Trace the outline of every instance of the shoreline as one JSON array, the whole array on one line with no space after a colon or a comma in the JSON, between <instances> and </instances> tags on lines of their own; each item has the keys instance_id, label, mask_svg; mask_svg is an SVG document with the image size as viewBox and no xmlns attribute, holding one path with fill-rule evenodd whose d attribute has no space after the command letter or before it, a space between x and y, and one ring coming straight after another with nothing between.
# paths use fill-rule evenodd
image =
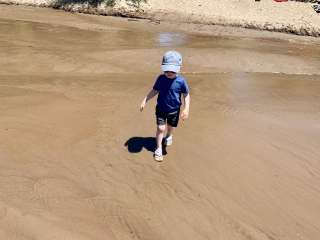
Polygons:
<instances>
[{"instance_id":1,"label":"shoreline","mask_svg":"<svg viewBox=\"0 0 320 240\"><path fill-rule=\"evenodd\" d=\"M49 27L53 27L58 30L67 28L72 32L82 33L88 31L93 35L101 35L108 34L119 31L125 33L129 28L134 41L139 49L141 39L137 34L142 32L147 36L153 35L157 37L151 41L155 41L160 50L152 53L156 55L159 54L165 49L174 48L180 49L186 42L193 41L202 53L197 58L212 58L197 42L206 42L208 47L215 46L226 45L233 49L233 42L240 41L240 45L254 46L257 53L256 57L249 53L246 61L240 61L235 58L222 65L220 61L213 61L209 68L194 68L188 67L188 73L192 74L205 73L213 71L212 66L219 70L219 72L224 72L229 70L233 72L264 72L304 74L319 74L315 61L320 44L320 38L309 37L275 32L259 31L251 29L193 24L164 22L158 23L144 19L133 19L120 17L92 15L77 13L69 13L64 11L47 8L38 8L22 6L15 6L1 5L0 9L1 15L0 20L3 20L5 25L13 21L19 24L35 24L41 28L45 29ZM272 49L282 45L287 47L278 49L279 53L290 56L295 49L299 50L300 54L308 54L315 57L308 63L300 62L291 57L281 60L287 63L283 65L280 60L268 60L267 63L261 63L261 59L267 58L271 54L275 52ZM213 48L213 56L220 60L226 58ZM111 47L114 43L107 40L103 40L103 46ZM158 72L158 67L148 68L148 72ZM265 48L269 46L269 51L262 51L261 48ZM154 60L153 66L157 66L158 61ZM141 68L137 71L145 71L145 68ZM80 71L82 76L86 72ZM125 47L124 52L129 51ZM136 65L132 61L131 65ZM281 66L275 68L274 65ZM185 52L187 55L192 53ZM119 63L123 60L118 59ZM98 72L102 73L100 69Z\"/></svg>"},{"instance_id":2,"label":"shoreline","mask_svg":"<svg viewBox=\"0 0 320 240\"><path fill-rule=\"evenodd\" d=\"M264 41L284 41L290 43L305 44L309 45L312 44L316 47L320 46L320 38L318 37L296 35L279 32L275 32L252 29L238 27L193 23L177 22L169 20L163 21L155 19L123 17L110 16L106 16L76 12L67 12L61 9L56 9L45 7L39 7L20 5L4 4L0 4L1 8L1 18L11 19L13 15L15 20L33 22L38 22L71 27L82 29L90 29L96 31L108 31L110 24L120 24L127 26L128 24L137 31L146 30L145 25L152 25L152 28L147 28L149 31L161 33L166 32L173 32L185 34L192 34L206 36L227 38L257 39L260 39ZM64 16L66 13L72 16L73 21L62 22L54 15ZM35 17L34 13L42 11L41 15L45 15L46 19ZM83 18L79 18L76 16L83 16L89 21L83 22ZM104 26L108 22L109 27ZM19 11L14 10L19 8Z\"/></svg>"},{"instance_id":3,"label":"shoreline","mask_svg":"<svg viewBox=\"0 0 320 240\"><path fill-rule=\"evenodd\" d=\"M208 25L228 27L242 28L273 32L287 33L292 35L320 37L320 16L312 8L312 3L295 2L277 3L271 1L261 2L250 2L247 0L243 2L232 1L224 4L219 1L212 4L205 0L201 0L197 2L199 9L194 3L189 4L184 0L173 6L169 4L171 0L160 0L162 1L149 0L147 4L141 4L140 7L129 5L125 2L121 1L113 6L109 6L105 3L100 2L95 2L95 4L90 4L76 0L73 2L45 0L0 0L0 4L17 5L52 8L66 11L97 15L113 16L117 16L142 19L146 19L158 23L163 22L167 22ZM203 10L204 3L208 8ZM284 3L289 7L288 11Z\"/></svg>"}]
</instances>

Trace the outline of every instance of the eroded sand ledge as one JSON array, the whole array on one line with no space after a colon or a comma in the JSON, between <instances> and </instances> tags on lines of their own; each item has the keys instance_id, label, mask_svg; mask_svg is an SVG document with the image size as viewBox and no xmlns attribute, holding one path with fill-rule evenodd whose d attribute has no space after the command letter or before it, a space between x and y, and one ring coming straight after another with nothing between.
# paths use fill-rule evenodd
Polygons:
<instances>
[{"instance_id":1,"label":"eroded sand ledge","mask_svg":"<svg viewBox=\"0 0 320 240\"><path fill-rule=\"evenodd\" d=\"M105 2L95 1L91 5L84 1L75 0L71 1L55 0L0 0L0 3L11 4L19 4L46 7L52 7L69 11L95 14L110 15L117 15L131 17L148 18L152 19L182 22L242 27L254 29L291 33L299 35L320 37L320 16L312 8L312 4L292 1L283 3L277 3L271 0L266 0L259 2L252 0L234 0L226 1L218 0L214 1L204 0L193 1L183 0L179 1L167 0L149 0L147 4L141 4L139 8L129 5L126 0L121 0L112 7L108 6Z\"/></svg>"}]
</instances>

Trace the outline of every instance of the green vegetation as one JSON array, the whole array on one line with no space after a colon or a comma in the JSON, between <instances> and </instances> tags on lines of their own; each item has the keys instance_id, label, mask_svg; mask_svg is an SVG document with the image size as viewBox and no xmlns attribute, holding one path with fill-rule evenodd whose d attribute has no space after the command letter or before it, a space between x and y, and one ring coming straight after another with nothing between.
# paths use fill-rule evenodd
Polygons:
<instances>
[{"instance_id":1,"label":"green vegetation","mask_svg":"<svg viewBox=\"0 0 320 240\"><path fill-rule=\"evenodd\" d=\"M107 6L114 6L116 4L116 0L105 0Z\"/></svg>"}]
</instances>

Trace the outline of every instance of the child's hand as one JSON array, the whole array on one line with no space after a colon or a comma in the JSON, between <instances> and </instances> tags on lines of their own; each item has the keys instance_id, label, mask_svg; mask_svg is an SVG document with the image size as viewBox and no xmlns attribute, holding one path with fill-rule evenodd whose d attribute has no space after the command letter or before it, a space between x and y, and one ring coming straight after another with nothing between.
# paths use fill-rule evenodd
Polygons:
<instances>
[{"instance_id":1,"label":"child's hand","mask_svg":"<svg viewBox=\"0 0 320 240\"><path fill-rule=\"evenodd\" d=\"M146 103L145 100L143 100L140 107L140 111L142 112L145 107Z\"/></svg>"},{"instance_id":2,"label":"child's hand","mask_svg":"<svg viewBox=\"0 0 320 240\"><path fill-rule=\"evenodd\" d=\"M181 116L182 120L186 120L188 118L189 114L189 110L185 109L184 109L181 114Z\"/></svg>"}]
</instances>

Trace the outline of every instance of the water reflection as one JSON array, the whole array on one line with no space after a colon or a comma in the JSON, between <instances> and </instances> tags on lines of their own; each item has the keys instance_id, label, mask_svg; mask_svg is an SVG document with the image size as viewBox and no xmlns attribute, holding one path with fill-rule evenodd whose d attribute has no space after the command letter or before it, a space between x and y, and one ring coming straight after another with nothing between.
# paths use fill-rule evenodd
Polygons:
<instances>
[{"instance_id":1,"label":"water reflection","mask_svg":"<svg viewBox=\"0 0 320 240\"><path fill-rule=\"evenodd\" d=\"M183 45L187 43L187 37L186 35L181 33L163 32L158 35L158 40L160 48L161 47L175 47Z\"/></svg>"}]
</instances>

